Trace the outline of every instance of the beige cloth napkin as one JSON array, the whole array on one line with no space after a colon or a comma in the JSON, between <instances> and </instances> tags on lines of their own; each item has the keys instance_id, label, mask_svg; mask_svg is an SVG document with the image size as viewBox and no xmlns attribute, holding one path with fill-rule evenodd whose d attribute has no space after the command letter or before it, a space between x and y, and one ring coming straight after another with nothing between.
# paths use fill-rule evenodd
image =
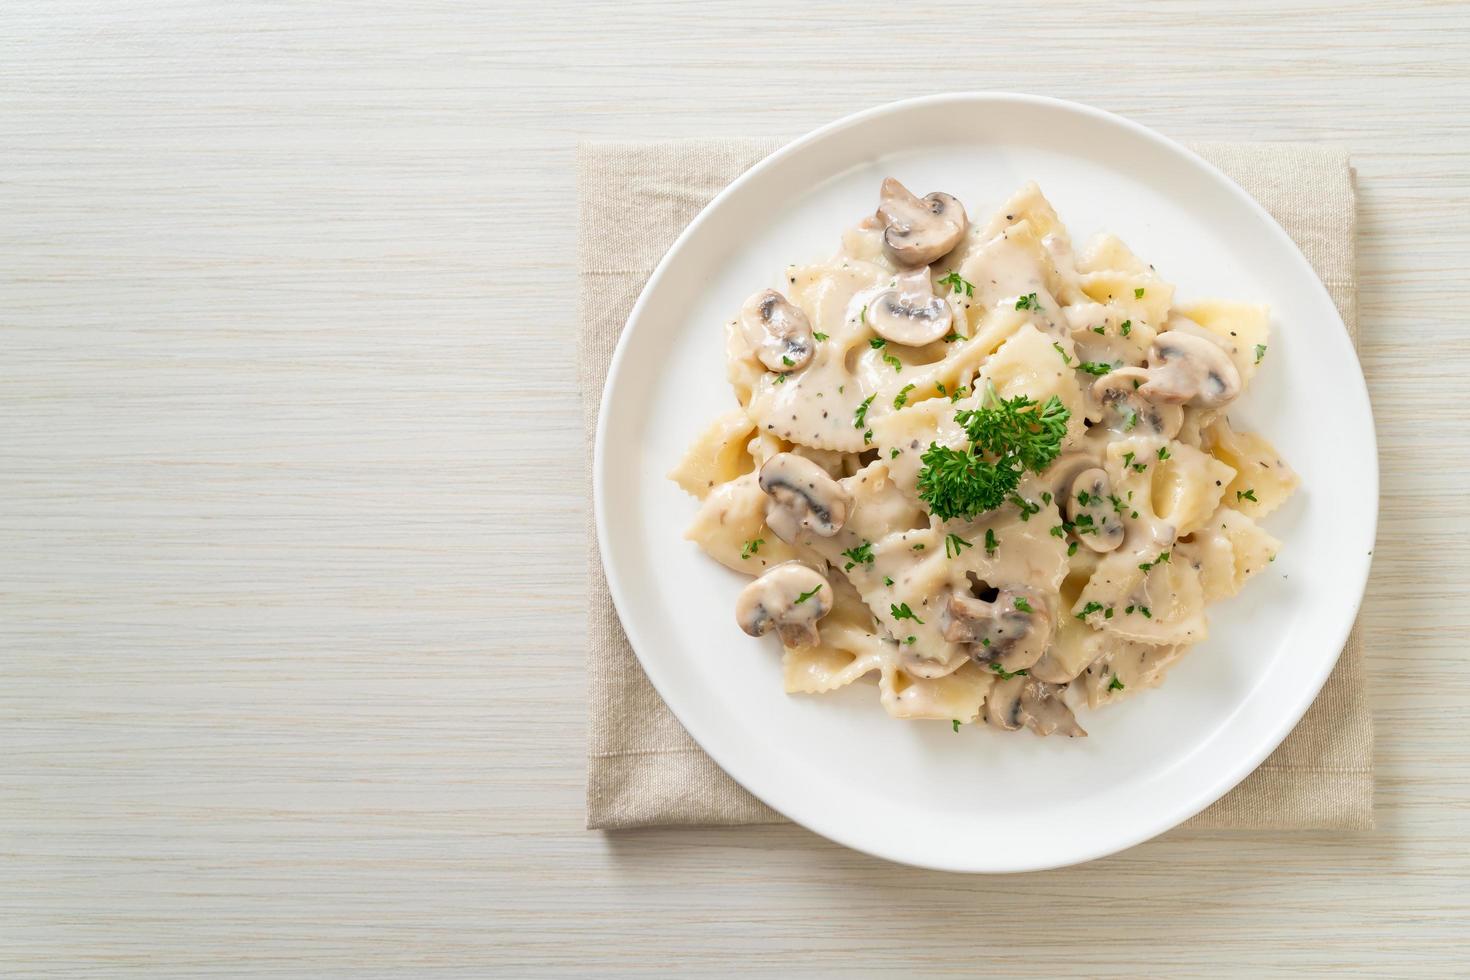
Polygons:
<instances>
[{"instance_id":1,"label":"beige cloth napkin","mask_svg":"<svg viewBox=\"0 0 1470 980\"><path fill-rule=\"evenodd\" d=\"M599 400L616 340L645 281L676 236L716 193L779 145L768 141L719 139L583 145L579 152L581 326L577 350L589 459ZM651 686L624 635L605 583L589 515L589 738L587 826L606 829L659 825L720 825L779 822L784 819L727 776L691 739ZM1365 829L1373 827L1372 725L1366 699L1362 648L1356 626L1336 667L1316 701L1282 745L1238 787L1185 825L1197 829ZM1277 144L1212 144L1193 147L1262 203L1296 241L1328 289L1356 342L1355 201L1352 170L1345 153L1310 146Z\"/></svg>"}]
</instances>

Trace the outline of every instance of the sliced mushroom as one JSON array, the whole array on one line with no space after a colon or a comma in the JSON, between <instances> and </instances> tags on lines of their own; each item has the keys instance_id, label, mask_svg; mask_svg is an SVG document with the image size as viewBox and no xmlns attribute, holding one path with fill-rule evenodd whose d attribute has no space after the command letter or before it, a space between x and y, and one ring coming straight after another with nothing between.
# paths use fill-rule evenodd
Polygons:
<instances>
[{"instance_id":1,"label":"sliced mushroom","mask_svg":"<svg viewBox=\"0 0 1470 980\"><path fill-rule=\"evenodd\" d=\"M1158 403L1143 395L1143 386L1149 374L1144 368L1125 367L1113 371L1097 379L1091 390L1094 398L1115 417L1109 423L1119 431L1126 434L1150 434L1165 438L1173 438L1183 425L1183 408L1176 404Z\"/></svg>"},{"instance_id":2,"label":"sliced mushroom","mask_svg":"<svg viewBox=\"0 0 1470 980\"><path fill-rule=\"evenodd\" d=\"M1042 656L1051 640L1052 620L1048 605L1038 593L1024 588L1001 589L995 600L989 602L960 592L952 593L942 612L940 623L944 639L966 645L970 656L978 663L995 665L1008 672L1029 668Z\"/></svg>"},{"instance_id":3,"label":"sliced mushroom","mask_svg":"<svg viewBox=\"0 0 1470 980\"><path fill-rule=\"evenodd\" d=\"M1148 379L1139 390L1146 398L1170 404L1190 405L1201 408L1219 408L1234 400L1241 393L1242 385L1238 370L1227 352L1210 340L1184 332L1171 330L1158 335L1149 352L1147 373Z\"/></svg>"},{"instance_id":4,"label":"sliced mushroom","mask_svg":"<svg viewBox=\"0 0 1470 980\"><path fill-rule=\"evenodd\" d=\"M767 571L744 588L737 599L736 611L737 621L744 632L752 636L761 636L775 629L786 647L812 646L821 642L817 623L830 612L833 602L832 592L826 579L807 565L793 561L780 564Z\"/></svg>"},{"instance_id":5,"label":"sliced mushroom","mask_svg":"<svg viewBox=\"0 0 1470 980\"><path fill-rule=\"evenodd\" d=\"M852 502L848 492L816 462L790 452L782 452L773 456L761 467L758 478L759 487L771 498L767 505L766 523L779 538L788 543L795 543L801 532L807 530L821 537L831 537L839 532L846 522Z\"/></svg>"},{"instance_id":6,"label":"sliced mushroom","mask_svg":"<svg viewBox=\"0 0 1470 980\"><path fill-rule=\"evenodd\" d=\"M984 707L987 723L994 727L1009 731L1019 730L1026 723L1021 704L1022 691L1028 681L1026 675L1019 674L1012 677L998 680L992 686L987 695Z\"/></svg>"},{"instance_id":7,"label":"sliced mushroom","mask_svg":"<svg viewBox=\"0 0 1470 980\"><path fill-rule=\"evenodd\" d=\"M882 184L877 215L885 224L884 250L895 263L904 267L924 266L941 258L954 249L968 228L967 214L960 202L948 193L935 192L919 199L896 179L886 178Z\"/></svg>"},{"instance_id":8,"label":"sliced mushroom","mask_svg":"<svg viewBox=\"0 0 1470 980\"><path fill-rule=\"evenodd\" d=\"M1072 527L1071 533L1081 542L1094 551L1104 553L1114 551L1124 542L1125 528L1114 502L1110 480L1104 469L1093 467L1076 474L1064 497L1064 515Z\"/></svg>"},{"instance_id":9,"label":"sliced mushroom","mask_svg":"<svg viewBox=\"0 0 1470 980\"><path fill-rule=\"evenodd\" d=\"M1029 678L1022 690L1020 698L1020 710L1028 726L1039 735L1045 736L1057 732L1070 737L1084 737L1088 734L1077 722L1072 711L1061 697L1067 687Z\"/></svg>"},{"instance_id":10,"label":"sliced mushroom","mask_svg":"<svg viewBox=\"0 0 1470 980\"><path fill-rule=\"evenodd\" d=\"M953 322L952 307L942 298L935 295L929 271L926 267L898 277L894 286L876 295L869 304L865 316L868 324L882 337L892 342L909 346L920 346L940 340L949 333Z\"/></svg>"},{"instance_id":11,"label":"sliced mushroom","mask_svg":"<svg viewBox=\"0 0 1470 980\"><path fill-rule=\"evenodd\" d=\"M776 290L767 289L750 297L741 310L740 327L744 337L763 365L772 371L783 372L799 369L809 363L813 355L815 341L813 329L806 314Z\"/></svg>"}]
</instances>

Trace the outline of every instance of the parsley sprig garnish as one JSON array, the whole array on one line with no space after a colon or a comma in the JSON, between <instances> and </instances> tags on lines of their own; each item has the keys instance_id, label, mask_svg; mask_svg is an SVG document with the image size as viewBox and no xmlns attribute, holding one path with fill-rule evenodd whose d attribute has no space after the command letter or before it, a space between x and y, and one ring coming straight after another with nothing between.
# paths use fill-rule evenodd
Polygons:
<instances>
[{"instance_id":1,"label":"parsley sprig garnish","mask_svg":"<svg viewBox=\"0 0 1470 980\"><path fill-rule=\"evenodd\" d=\"M940 519L967 518L998 507L1014 494L1024 471L1041 472L1058 456L1071 413L1055 395L1041 405L1024 395L1001 401L991 387L987 393L987 403L976 409L957 410L954 420L963 427L970 444L969 449L957 449L933 444L924 452L918 482L919 495Z\"/></svg>"}]
</instances>

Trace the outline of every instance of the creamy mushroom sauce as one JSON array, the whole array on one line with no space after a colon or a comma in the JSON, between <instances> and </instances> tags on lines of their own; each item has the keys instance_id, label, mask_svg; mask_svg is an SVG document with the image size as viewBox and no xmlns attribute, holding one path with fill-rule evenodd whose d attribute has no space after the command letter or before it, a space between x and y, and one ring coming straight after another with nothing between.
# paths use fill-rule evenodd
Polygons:
<instances>
[{"instance_id":1,"label":"creamy mushroom sauce","mask_svg":"<svg viewBox=\"0 0 1470 980\"><path fill-rule=\"evenodd\" d=\"M1085 736L1074 714L1157 684L1185 648L1206 638L1205 603L1232 595L1274 558L1279 543L1255 523L1292 493L1297 479L1265 438L1233 430L1225 414L1266 358L1269 314L1263 306L1215 301L1176 305L1173 288L1114 236L1099 235L1079 252L1035 183L1019 189L984 226L972 223L961 202L942 192L916 193L889 179L874 213L848 231L831 260L789 268L779 289L757 289L726 326L727 373L739 406L710 425L670 476L703 503L687 535L720 563L756 578L738 602L741 628L782 637L786 689L817 694L871 677L892 716ZM966 521L932 517L917 488L925 449L967 445L955 412L1021 394L1041 403L1055 395L1070 412L1061 454L1044 473L1026 474L1011 501Z\"/></svg>"}]
</instances>

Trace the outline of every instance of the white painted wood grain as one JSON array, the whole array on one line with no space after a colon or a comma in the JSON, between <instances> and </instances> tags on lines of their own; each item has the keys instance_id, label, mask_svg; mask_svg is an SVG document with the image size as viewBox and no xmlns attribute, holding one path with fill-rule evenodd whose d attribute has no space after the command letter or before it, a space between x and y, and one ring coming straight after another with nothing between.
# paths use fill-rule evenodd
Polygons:
<instances>
[{"instance_id":1,"label":"white painted wood grain","mask_svg":"<svg viewBox=\"0 0 1470 980\"><path fill-rule=\"evenodd\" d=\"M0 11L0 967L6 975L408 974L972 972L1004 974L1455 973L1470 954L1470 685L1466 676L1470 440L1464 408L1470 298L1470 10L1462 3L1309 2L929 4L923 59L883 44L892 5L628 2L271 4L10 1ZM1008 880L960 878L888 866L789 827L600 835L583 831L581 438L571 353L574 301L573 145L580 138L803 132L844 113L915 93L1009 88L1093 102L1185 140L1307 139L1348 145L1360 171L1363 359L1377 410L1384 476L1379 545L1364 616L1378 738L1380 830L1362 835L1176 834L1084 867Z\"/></svg>"}]
</instances>

